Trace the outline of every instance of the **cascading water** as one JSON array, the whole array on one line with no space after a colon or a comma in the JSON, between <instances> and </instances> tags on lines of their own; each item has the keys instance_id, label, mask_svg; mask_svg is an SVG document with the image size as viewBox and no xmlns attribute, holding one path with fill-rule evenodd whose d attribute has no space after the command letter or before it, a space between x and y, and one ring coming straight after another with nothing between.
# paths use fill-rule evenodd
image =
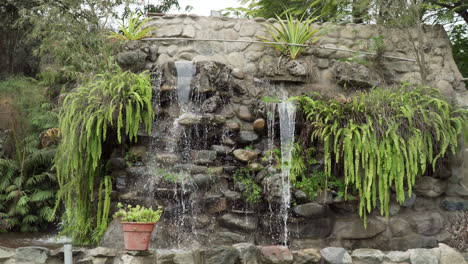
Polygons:
<instances>
[{"instance_id":1,"label":"cascading water","mask_svg":"<svg viewBox=\"0 0 468 264\"><path fill-rule=\"evenodd\" d=\"M288 216L290 205L291 194L290 189L290 177L289 179L291 165L292 151L294 142L295 130L295 112L296 108L294 104L284 99L278 106L280 126L281 154L282 171L281 175L282 191L282 197L281 214L283 218L284 228L284 233L283 242L286 246L288 239L288 230L287 226Z\"/></svg>"},{"instance_id":2,"label":"cascading water","mask_svg":"<svg viewBox=\"0 0 468 264\"><path fill-rule=\"evenodd\" d=\"M194 76L196 72L196 68L195 64L191 61L176 61L175 64L177 75L177 95L180 108L181 107L182 113L187 113L190 107L189 100L190 102L191 87L191 83Z\"/></svg>"}]
</instances>

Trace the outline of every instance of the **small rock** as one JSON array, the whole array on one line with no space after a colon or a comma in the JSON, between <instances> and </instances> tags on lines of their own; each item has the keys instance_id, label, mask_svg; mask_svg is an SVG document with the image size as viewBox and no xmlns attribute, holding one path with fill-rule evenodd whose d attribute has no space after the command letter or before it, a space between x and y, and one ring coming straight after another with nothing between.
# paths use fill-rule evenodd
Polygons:
<instances>
[{"instance_id":1,"label":"small rock","mask_svg":"<svg viewBox=\"0 0 468 264\"><path fill-rule=\"evenodd\" d=\"M234 68L231 73L233 77L237 78L238 79L244 79L245 75L243 71L242 70L238 68Z\"/></svg>"},{"instance_id":2,"label":"small rock","mask_svg":"<svg viewBox=\"0 0 468 264\"><path fill-rule=\"evenodd\" d=\"M404 236L411 232L411 228L409 223L405 220L401 218L397 217L393 218L391 218L389 222L389 226L393 237L399 237Z\"/></svg>"},{"instance_id":3,"label":"small rock","mask_svg":"<svg viewBox=\"0 0 468 264\"><path fill-rule=\"evenodd\" d=\"M252 171L255 172L260 171L264 169L264 166L259 163L253 162L254 163L250 163L246 166Z\"/></svg>"},{"instance_id":4,"label":"small rock","mask_svg":"<svg viewBox=\"0 0 468 264\"><path fill-rule=\"evenodd\" d=\"M307 201L309 198L306 193L300 190L296 190L294 193L294 197L300 201Z\"/></svg>"},{"instance_id":5,"label":"small rock","mask_svg":"<svg viewBox=\"0 0 468 264\"><path fill-rule=\"evenodd\" d=\"M315 202L310 202L312 203L308 203L295 206L293 210L295 214L307 218L312 218L324 216L325 210L324 206L320 204Z\"/></svg>"},{"instance_id":6,"label":"small rock","mask_svg":"<svg viewBox=\"0 0 468 264\"><path fill-rule=\"evenodd\" d=\"M283 246L263 246L259 247L260 254L259 255L261 263L270 264L288 264L293 262L293 256L291 252L287 247Z\"/></svg>"},{"instance_id":7,"label":"small rock","mask_svg":"<svg viewBox=\"0 0 468 264\"><path fill-rule=\"evenodd\" d=\"M109 170L111 170L111 171L124 169L126 166L126 162L124 158L119 157L109 158L107 165L108 163Z\"/></svg>"},{"instance_id":8,"label":"small rock","mask_svg":"<svg viewBox=\"0 0 468 264\"><path fill-rule=\"evenodd\" d=\"M216 159L217 155L216 151L210 150L198 150L196 151L192 151L192 156L191 154L194 163L197 164L201 165L206 164L213 164Z\"/></svg>"},{"instance_id":9,"label":"small rock","mask_svg":"<svg viewBox=\"0 0 468 264\"><path fill-rule=\"evenodd\" d=\"M257 119L253 122L253 127L254 131L258 133L262 133L264 131L265 127L266 124L265 119L261 118Z\"/></svg>"},{"instance_id":10,"label":"small rock","mask_svg":"<svg viewBox=\"0 0 468 264\"><path fill-rule=\"evenodd\" d=\"M259 138L259 136L255 133L251 131L240 131L239 135L240 143L245 144L250 144L256 142Z\"/></svg>"},{"instance_id":11,"label":"small rock","mask_svg":"<svg viewBox=\"0 0 468 264\"><path fill-rule=\"evenodd\" d=\"M298 251L293 251L294 259L294 264L302 264L319 263L321 259L320 251L318 249L312 248L307 248L309 249L305 249Z\"/></svg>"},{"instance_id":12,"label":"small rock","mask_svg":"<svg viewBox=\"0 0 468 264\"><path fill-rule=\"evenodd\" d=\"M196 263L198 262L194 259L194 255L192 251L183 251L181 252L176 252L173 259L173 263L176 264L189 264Z\"/></svg>"},{"instance_id":13,"label":"small rock","mask_svg":"<svg viewBox=\"0 0 468 264\"><path fill-rule=\"evenodd\" d=\"M447 187L447 183L438 179L432 177L424 176L419 179L418 178L414 187L414 192L418 195L431 198L437 197L444 193Z\"/></svg>"},{"instance_id":14,"label":"small rock","mask_svg":"<svg viewBox=\"0 0 468 264\"><path fill-rule=\"evenodd\" d=\"M228 190L226 191L224 191L223 194L227 199L231 201L235 201L241 199L241 197L242 197L240 193L234 191Z\"/></svg>"},{"instance_id":15,"label":"small rock","mask_svg":"<svg viewBox=\"0 0 468 264\"><path fill-rule=\"evenodd\" d=\"M115 257L117 254L118 253L116 249L112 248L101 247L98 247L88 250L88 254L89 256L98 257Z\"/></svg>"},{"instance_id":16,"label":"small rock","mask_svg":"<svg viewBox=\"0 0 468 264\"><path fill-rule=\"evenodd\" d=\"M241 105L237 113L238 118L245 121L253 121L254 119L254 118L251 112L247 106L243 105Z\"/></svg>"},{"instance_id":17,"label":"small rock","mask_svg":"<svg viewBox=\"0 0 468 264\"><path fill-rule=\"evenodd\" d=\"M229 213L224 215L219 219L221 225L226 227L229 228L233 228L236 230L252 231L256 230L258 222L258 220L256 217L246 216L239 216L232 214Z\"/></svg>"},{"instance_id":18,"label":"small rock","mask_svg":"<svg viewBox=\"0 0 468 264\"><path fill-rule=\"evenodd\" d=\"M240 130L240 124L237 122L227 122L225 125L226 128L230 131L236 131Z\"/></svg>"},{"instance_id":19,"label":"small rock","mask_svg":"<svg viewBox=\"0 0 468 264\"><path fill-rule=\"evenodd\" d=\"M392 250L406 250L410 248L428 248L432 247L437 246L437 240L433 237L425 236L417 234L411 234L401 237L396 237L391 239L388 244L388 248Z\"/></svg>"},{"instance_id":20,"label":"small rock","mask_svg":"<svg viewBox=\"0 0 468 264\"><path fill-rule=\"evenodd\" d=\"M405 199L402 205L402 207L404 207L408 208L413 206L415 202L417 197L413 192L411 196L408 196L408 193L405 193Z\"/></svg>"},{"instance_id":21,"label":"small rock","mask_svg":"<svg viewBox=\"0 0 468 264\"><path fill-rule=\"evenodd\" d=\"M464 258L462 254L456 250L442 243L439 243L440 255L440 264L452 264L459 263L461 264L466 263Z\"/></svg>"},{"instance_id":22,"label":"small rock","mask_svg":"<svg viewBox=\"0 0 468 264\"><path fill-rule=\"evenodd\" d=\"M15 250L13 249L8 248L4 247L0 247L0 260L3 260L8 259L14 256L15 254Z\"/></svg>"},{"instance_id":23,"label":"small rock","mask_svg":"<svg viewBox=\"0 0 468 264\"><path fill-rule=\"evenodd\" d=\"M391 261L392 262L398 262L396 263L407 261L410 259L410 252L408 251L391 251L386 254L385 258Z\"/></svg>"},{"instance_id":24,"label":"small rock","mask_svg":"<svg viewBox=\"0 0 468 264\"><path fill-rule=\"evenodd\" d=\"M291 75L296 76L306 76L307 74L308 65L304 62L295 60L292 60L287 63L286 67Z\"/></svg>"},{"instance_id":25,"label":"small rock","mask_svg":"<svg viewBox=\"0 0 468 264\"><path fill-rule=\"evenodd\" d=\"M329 204L333 203L334 198L333 197L332 193L329 191L319 191L316 198L315 197L314 201L321 204Z\"/></svg>"},{"instance_id":26,"label":"small rock","mask_svg":"<svg viewBox=\"0 0 468 264\"><path fill-rule=\"evenodd\" d=\"M220 96L216 95L214 96L213 96L204 101L201 107L201 111L207 113L212 113L216 111L222 103Z\"/></svg>"},{"instance_id":27,"label":"small rock","mask_svg":"<svg viewBox=\"0 0 468 264\"><path fill-rule=\"evenodd\" d=\"M192 176L194 180L194 183L200 188L205 188L209 186L212 181L212 176L203 174L196 174Z\"/></svg>"},{"instance_id":28,"label":"small rock","mask_svg":"<svg viewBox=\"0 0 468 264\"><path fill-rule=\"evenodd\" d=\"M180 158L177 154L171 153L156 153L155 157L156 161L167 165L172 165L177 163L178 161L179 163Z\"/></svg>"},{"instance_id":29,"label":"small rock","mask_svg":"<svg viewBox=\"0 0 468 264\"><path fill-rule=\"evenodd\" d=\"M221 145L212 145L211 148L214 152L215 150L218 155L224 155L228 154L231 150L231 148L227 146Z\"/></svg>"},{"instance_id":30,"label":"small rock","mask_svg":"<svg viewBox=\"0 0 468 264\"><path fill-rule=\"evenodd\" d=\"M243 162L247 162L252 161L256 159L258 155L257 152L250 150L241 149L237 149L233 151L233 154L236 159Z\"/></svg>"},{"instance_id":31,"label":"small rock","mask_svg":"<svg viewBox=\"0 0 468 264\"><path fill-rule=\"evenodd\" d=\"M468 210L468 200L466 199L454 197L445 197L441 202L441 207L444 209L448 211L455 211Z\"/></svg>"},{"instance_id":32,"label":"small rock","mask_svg":"<svg viewBox=\"0 0 468 264\"><path fill-rule=\"evenodd\" d=\"M43 247L39 247L31 246L29 247L20 247L16 249L15 254L15 258L16 260L29 261L34 261L34 263L46 263L47 259L49 255L49 249Z\"/></svg>"},{"instance_id":33,"label":"small rock","mask_svg":"<svg viewBox=\"0 0 468 264\"><path fill-rule=\"evenodd\" d=\"M140 159L145 155L146 151L146 147L144 146L133 146L129 149L129 153L133 156Z\"/></svg>"},{"instance_id":34,"label":"small rock","mask_svg":"<svg viewBox=\"0 0 468 264\"><path fill-rule=\"evenodd\" d=\"M419 248L415 249L411 249L409 250L410 254L410 258L411 264L437 264L439 263L437 258L432 252L430 249L426 249Z\"/></svg>"},{"instance_id":35,"label":"small rock","mask_svg":"<svg viewBox=\"0 0 468 264\"><path fill-rule=\"evenodd\" d=\"M320 252L322 259L326 262L324 263L333 264L352 264L352 259L348 252L343 248L339 247L326 247L328 248L321 249Z\"/></svg>"},{"instance_id":36,"label":"small rock","mask_svg":"<svg viewBox=\"0 0 468 264\"><path fill-rule=\"evenodd\" d=\"M357 249L353 251L352 255L351 255L353 259L355 259L364 263L373 264L380 264L382 261L385 255L382 251L374 249L371 249L363 248L361 249Z\"/></svg>"}]
</instances>

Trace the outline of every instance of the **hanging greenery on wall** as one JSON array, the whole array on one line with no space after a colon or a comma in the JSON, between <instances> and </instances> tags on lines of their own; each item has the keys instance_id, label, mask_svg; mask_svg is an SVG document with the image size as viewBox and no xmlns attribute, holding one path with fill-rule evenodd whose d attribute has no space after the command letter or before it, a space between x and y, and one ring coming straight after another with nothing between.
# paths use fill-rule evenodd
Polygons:
<instances>
[{"instance_id":1,"label":"hanging greenery on wall","mask_svg":"<svg viewBox=\"0 0 468 264\"><path fill-rule=\"evenodd\" d=\"M103 143L107 140L111 130L115 132L117 142L122 143L123 138L127 136L130 141L136 141L139 127L142 123L147 131L151 131L153 113L151 100L152 90L148 73L137 74L122 70L118 65L112 65L109 71L98 75L91 81L83 85L66 97L60 115L59 126L62 132L62 140L59 146L56 161L57 176L60 188L58 195L58 204L63 201L66 207L63 234L71 236L76 244L96 244L104 233L107 227L110 202L110 194L112 185L110 176L103 176L101 158L103 151ZM95 186L100 186L96 191Z\"/></svg>"},{"instance_id":2,"label":"hanging greenery on wall","mask_svg":"<svg viewBox=\"0 0 468 264\"><path fill-rule=\"evenodd\" d=\"M373 89L368 92L361 92L346 100L327 100L322 98L305 96L292 98L300 101L307 120L313 127L312 139L319 139L324 145L325 173L330 176L334 170L343 170L346 188L355 187L360 198L359 214L363 217L380 203L380 213L389 216L390 191L393 185L395 189L397 202L403 203L406 191L410 196L417 176L422 175L430 167L435 168L438 160L448 153L455 153L458 143L458 138L467 119L467 111L453 107L450 103L443 99L436 90L425 87L413 88L405 85L401 88L389 89Z\"/></svg>"}]
</instances>

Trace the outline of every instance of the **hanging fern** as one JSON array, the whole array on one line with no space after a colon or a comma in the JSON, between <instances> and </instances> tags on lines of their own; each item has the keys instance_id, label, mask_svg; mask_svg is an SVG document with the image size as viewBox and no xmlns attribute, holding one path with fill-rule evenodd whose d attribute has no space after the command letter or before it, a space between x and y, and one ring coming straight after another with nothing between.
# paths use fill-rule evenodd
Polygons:
<instances>
[{"instance_id":1,"label":"hanging fern","mask_svg":"<svg viewBox=\"0 0 468 264\"><path fill-rule=\"evenodd\" d=\"M324 145L325 173L330 176L333 170L340 168L343 170L346 187L355 186L360 198L359 214L363 217L380 203L380 213L389 216L390 187L395 186L397 202L403 203L406 190L410 195L417 176L425 173L429 166L435 169L437 161L448 153L455 153L460 135L467 118L467 110L457 110L440 96L436 90L422 87L412 89L405 86L398 89L374 89L369 92L360 93L345 102L304 96L292 99L300 101L307 119L314 128L311 139L319 139Z\"/></svg>"},{"instance_id":2,"label":"hanging fern","mask_svg":"<svg viewBox=\"0 0 468 264\"><path fill-rule=\"evenodd\" d=\"M110 130L115 131L117 142L122 143L123 137L127 137L131 141L136 141L140 124L144 124L146 131L150 131L153 117L151 100L152 90L148 73L137 74L126 71L115 65L112 70L98 75L92 80L68 95L64 101L59 117L59 125L62 138L56 158L57 176L60 188L58 194L57 207L62 200L66 208L63 233L72 237L77 244L97 244L107 227L110 201L110 195L112 184L109 176L102 176L101 158L103 150L102 145L108 138ZM100 186L96 191L94 186Z\"/></svg>"}]
</instances>

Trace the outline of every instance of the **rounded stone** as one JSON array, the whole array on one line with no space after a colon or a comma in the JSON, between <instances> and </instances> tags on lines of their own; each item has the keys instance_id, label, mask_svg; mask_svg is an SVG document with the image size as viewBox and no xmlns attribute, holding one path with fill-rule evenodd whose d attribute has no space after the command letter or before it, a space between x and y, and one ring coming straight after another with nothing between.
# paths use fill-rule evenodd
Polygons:
<instances>
[{"instance_id":1,"label":"rounded stone","mask_svg":"<svg viewBox=\"0 0 468 264\"><path fill-rule=\"evenodd\" d=\"M253 128L255 132L260 133L264 131L266 124L265 119L261 118L257 119L253 122Z\"/></svg>"},{"instance_id":2,"label":"rounded stone","mask_svg":"<svg viewBox=\"0 0 468 264\"><path fill-rule=\"evenodd\" d=\"M258 155L257 152L249 150L241 149L237 149L233 151L233 154L236 159L243 162L247 162L252 161L256 159Z\"/></svg>"},{"instance_id":3,"label":"rounded stone","mask_svg":"<svg viewBox=\"0 0 468 264\"><path fill-rule=\"evenodd\" d=\"M255 133L251 131L240 131L239 136L240 142L244 144L249 144L255 142L259 139L259 136Z\"/></svg>"},{"instance_id":4,"label":"rounded stone","mask_svg":"<svg viewBox=\"0 0 468 264\"><path fill-rule=\"evenodd\" d=\"M296 215L304 217L309 218L319 217L321 216L325 213L325 209L324 206L318 203L314 202L311 203L303 204L295 206L293 210Z\"/></svg>"},{"instance_id":5,"label":"rounded stone","mask_svg":"<svg viewBox=\"0 0 468 264\"><path fill-rule=\"evenodd\" d=\"M243 105L241 105L237 113L238 118L245 121L253 121L254 119L254 118L250 110L247 106Z\"/></svg>"},{"instance_id":6,"label":"rounded stone","mask_svg":"<svg viewBox=\"0 0 468 264\"><path fill-rule=\"evenodd\" d=\"M343 264L352 264L352 259L348 252L343 248L339 247L328 247L321 250L320 251L322 258L325 262L325 263L338 264L338 263Z\"/></svg>"}]
</instances>

